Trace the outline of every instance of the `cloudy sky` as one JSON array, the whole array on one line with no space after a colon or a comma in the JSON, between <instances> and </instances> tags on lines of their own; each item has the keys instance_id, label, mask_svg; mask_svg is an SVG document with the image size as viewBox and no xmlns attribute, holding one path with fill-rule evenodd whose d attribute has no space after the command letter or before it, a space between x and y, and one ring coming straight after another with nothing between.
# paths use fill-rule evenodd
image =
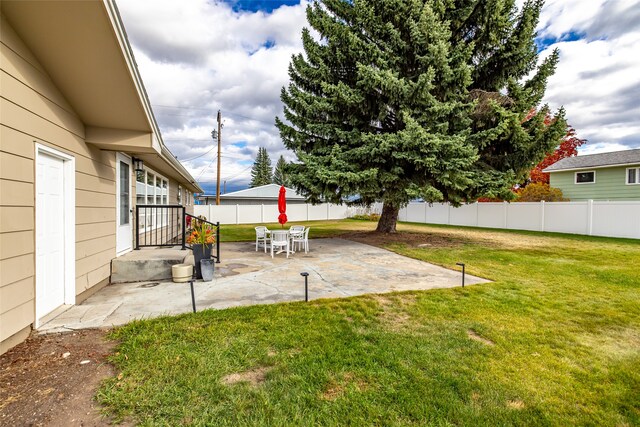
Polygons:
<instances>
[{"instance_id":1,"label":"cloudy sky","mask_svg":"<svg viewBox=\"0 0 640 427\"><path fill-rule=\"evenodd\" d=\"M259 146L267 147L273 165L281 154L288 160L294 160L293 154L285 149L273 124L275 116L283 113L279 97L281 88L288 83L287 69L291 55L302 51L300 35L305 23L305 1L295 0L178 1L172 0L118 0L119 9L165 143L209 193L215 192L216 154L211 132L217 126L215 116L220 108L224 119L221 178L227 181L227 191L244 187L249 181L250 169ZM541 16L537 39L542 59L556 46L560 51L560 63L548 86L545 101L555 108L565 106L569 122L588 143L580 151L585 154L640 147L640 0L548 0Z\"/></svg>"}]
</instances>

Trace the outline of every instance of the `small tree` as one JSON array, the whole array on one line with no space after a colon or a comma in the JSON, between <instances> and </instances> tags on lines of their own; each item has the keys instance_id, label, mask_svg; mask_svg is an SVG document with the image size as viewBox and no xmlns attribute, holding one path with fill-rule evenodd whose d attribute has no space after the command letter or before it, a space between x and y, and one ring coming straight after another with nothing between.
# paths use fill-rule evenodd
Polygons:
<instances>
[{"instance_id":1,"label":"small tree","mask_svg":"<svg viewBox=\"0 0 640 427\"><path fill-rule=\"evenodd\" d=\"M541 171L564 158L576 156L578 153L577 148L586 143L586 139L581 139L576 136L576 130L568 125L567 132L559 146L551 153L546 156L543 160L532 169L530 176L530 181L534 183L544 183L549 184L549 174Z\"/></svg>"},{"instance_id":2,"label":"small tree","mask_svg":"<svg viewBox=\"0 0 640 427\"><path fill-rule=\"evenodd\" d=\"M274 171L273 180L274 183L282 186L289 187L290 185L288 178L288 174L286 170L287 163L283 156L281 155L278 160L275 167Z\"/></svg>"},{"instance_id":3,"label":"small tree","mask_svg":"<svg viewBox=\"0 0 640 427\"><path fill-rule=\"evenodd\" d=\"M255 187L265 185L272 183L272 172L271 161L267 152L266 148L260 147L252 168L251 173L251 178L250 187Z\"/></svg>"},{"instance_id":4,"label":"small tree","mask_svg":"<svg viewBox=\"0 0 640 427\"><path fill-rule=\"evenodd\" d=\"M568 199L564 198L561 190L553 187L546 183L531 183L517 192L517 202L538 202L542 201L549 202L567 201Z\"/></svg>"}]
</instances>

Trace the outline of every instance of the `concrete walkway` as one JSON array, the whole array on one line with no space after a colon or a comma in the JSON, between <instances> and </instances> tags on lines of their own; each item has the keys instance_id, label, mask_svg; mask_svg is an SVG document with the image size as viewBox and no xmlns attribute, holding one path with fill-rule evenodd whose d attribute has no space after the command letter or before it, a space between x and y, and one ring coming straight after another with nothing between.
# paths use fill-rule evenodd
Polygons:
<instances>
[{"instance_id":1,"label":"concrete walkway","mask_svg":"<svg viewBox=\"0 0 640 427\"><path fill-rule=\"evenodd\" d=\"M346 297L371 293L381 293L408 290L423 290L461 286L461 273L409 258L375 247L342 239L319 239L310 241L310 253L299 252L286 259L284 252L273 259L262 251L256 252L254 243L227 243L221 245L222 263L216 265L215 279L210 282L196 282L194 286L198 311L208 308L218 309L239 306L304 300L304 280L299 273L309 272L309 299ZM124 324L134 319L157 317L163 315L191 312L191 300L189 284L148 282L144 283L121 283L107 286L80 305L74 306L39 328L40 332L55 332L87 328L106 327ZM467 275L465 284L485 283L489 280Z\"/></svg>"}]
</instances>

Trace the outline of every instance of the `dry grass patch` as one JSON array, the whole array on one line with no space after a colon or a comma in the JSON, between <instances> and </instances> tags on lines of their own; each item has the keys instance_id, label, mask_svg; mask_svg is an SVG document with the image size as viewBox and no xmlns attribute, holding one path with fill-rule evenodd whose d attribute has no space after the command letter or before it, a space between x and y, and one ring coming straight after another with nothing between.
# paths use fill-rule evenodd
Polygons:
<instances>
[{"instance_id":1,"label":"dry grass patch","mask_svg":"<svg viewBox=\"0 0 640 427\"><path fill-rule=\"evenodd\" d=\"M507 404L506 404L508 408L516 410L521 410L525 408L525 405L523 401L517 399L515 400L511 400L507 401Z\"/></svg>"},{"instance_id":2,"label":"dry grass patch","mask_svg":"<svg viewBox=\"0 0 640 427\"><path fill-rule=\"evenodd\" d=\"M244 382L248 384L253 387L257 387L264 382L266 378L266 374L274 368L271 367L259 367L246 371L238 373L234 373L224 376L221 380L222 383L226 385L231 385Z\"/></svg>"},{"instance_id":3,"label":"dry grass patch","mask_svg":"<svg viewBox=\"0 0 640 427\"><path fill-rule=\"evenodd\" d=\"M494 342L488 339L483 337L476 332L471 329L470 328L467 332L467 336L471 339L482 343L489 346L494 346L495 344Z\"/></svg>"},{"instance_id":4,"label":"dry grass patch","mask_svg":"<svg viewBox=\"0 0 640 427\"><path fill-rule=\"evenodd\" d=\"M400 332L416 324L412 320L411 316L406 312L407 308L414 305L416 301L416 296L412 294L388 295L382 295L378 294L370 297L377 303L381 310L377 316L386 329L395 332Z\"/></svg>"},{"instance_id":5,"label":"dry grass patch","mask_svg":"<svg viewBox=\"0 0 640 427\"><path fill-rule=\"evenodd\" d=\"M579 342L584 345L609 358L614 359L622 359L630 357L636 357L640 355L640 332L631 328L625 328L623 329L609 329L597 334L584 334L579 337Z\"/></svg>"},{"instance_id":6,"label":"dry grass patch","mask_svg":"<svg viewBox=\"0 0 640 427\"><path fill-rule=\"evenodd\" d=\"M334 401L344 395L347 390L353 390L358 392L362 392L368 388L368 383L351 372L348 372L341 375L339 379L332 378L329 382L320 396L320 399L328 401Z\"/></svg>"}]
</instances>

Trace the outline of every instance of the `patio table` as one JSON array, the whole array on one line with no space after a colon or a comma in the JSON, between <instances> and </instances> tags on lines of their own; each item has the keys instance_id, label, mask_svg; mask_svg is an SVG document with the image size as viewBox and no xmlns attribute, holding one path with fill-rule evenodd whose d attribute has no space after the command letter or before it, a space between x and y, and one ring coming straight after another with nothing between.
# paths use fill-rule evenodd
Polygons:
<instances>
[{"instance_id":1,"label":"patio table","mask_svg":"<svg viewBox=\"0 0 640 427\"><path fill-rule=\"evenodd\" d=\"M291 237L290 234L288 230L267 230L267 234L273 235L274 234L280 234L285 235L287 236L287 240L291 241ZM279 254L285 251L281 248L280 250L275 253ZM289 252L293 253L290 243ZM271 236L270 241L272 241L272 237Z\"/></svg>"}]
</instances>

